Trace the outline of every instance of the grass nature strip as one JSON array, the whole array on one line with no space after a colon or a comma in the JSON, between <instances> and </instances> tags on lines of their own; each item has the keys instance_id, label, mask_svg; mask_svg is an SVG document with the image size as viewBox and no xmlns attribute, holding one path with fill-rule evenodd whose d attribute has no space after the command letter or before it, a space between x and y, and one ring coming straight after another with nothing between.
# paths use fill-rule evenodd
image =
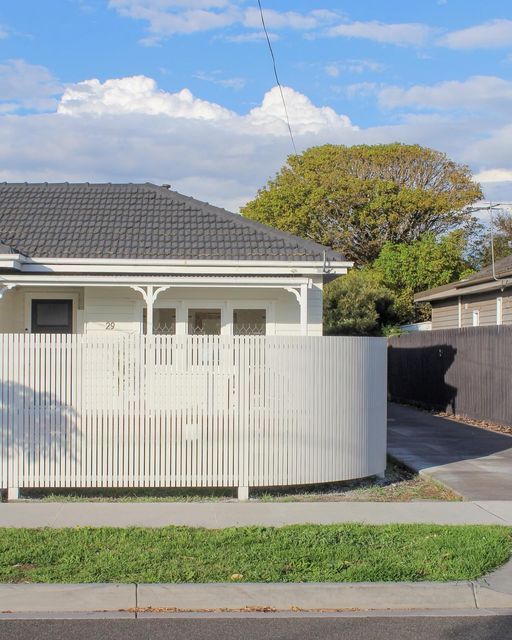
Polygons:
<instances>
[{"instance_id":1,"label":"grass nature strip","mask_svg":"<svg viewBox=\"0 0 512 640\"><path fill-rule=\"evenodd\" d=\"M88 583L93 582L162 583L251 582L313 582L442 581L474 579L505 563L512 552L512 529L498 526L374 525L345 524L341 525L297 525L278 528L264 527L249 527L212 530L186 527L144 528L0 529L0 582Z\"/></svg>"}]
</instances>

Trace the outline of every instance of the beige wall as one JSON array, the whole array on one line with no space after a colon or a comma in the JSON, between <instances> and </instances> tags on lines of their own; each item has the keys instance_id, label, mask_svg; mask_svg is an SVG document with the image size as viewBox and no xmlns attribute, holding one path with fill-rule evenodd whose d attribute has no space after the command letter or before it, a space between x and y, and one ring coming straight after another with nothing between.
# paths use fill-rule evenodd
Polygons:
<instances>
[{"instance_id":1,"label":"beige wall","mask_svg":"<svg viewBox=\"0 0 512 640\"><path fill-rule=\"evenodd\" d=\"M30 311L32 298L72 297L74 301L74 331L89 333L107 331L107 322L116 332L139 333L141 329L143 302L142 295L129 287L118 287L89 287L69 289L57 288L47 288L17 289L7 292L0 302L0 332L30 332ZM236 306L261 306L267 308L267 330L270 335L300 335L300 307L295 295L282 289L218 288L200 288L172 288L159 295L155 306L176 306L178 318L185 319L188 307L214 306L222 309L224 322L228 322ZM308 292L308 334L313 335L322 335L322 278L315 278Z\"/></svg>"},{"instance_id":2,"label":"beige wall","mask_svg":"<svg viewBox=\"0 0 512 640\"><path fill-rule=\"evenodd\" d=\"M479 326L497 325L497 298L502 297L502 324L512 324L512 289L508 288L504 291L494 291L464 296L460 298L461 327L468 327L473 326L473 311L479 311ZM440 329L458 328L459 324L459 302L457 298L432 303L432 329Z\"/></svg>"},{"instance_id":3,"label":"beige wall","mask_svg":"<svg viewBox=\"0 0 512 640\"><path fill-rule=\"evenodd\" d=\"M458 303L457 299L449 299L451 300L437 302L432 304L432 329L445 329L456 328L459 326L458 321Z\"/></svg>"}]
</instances>

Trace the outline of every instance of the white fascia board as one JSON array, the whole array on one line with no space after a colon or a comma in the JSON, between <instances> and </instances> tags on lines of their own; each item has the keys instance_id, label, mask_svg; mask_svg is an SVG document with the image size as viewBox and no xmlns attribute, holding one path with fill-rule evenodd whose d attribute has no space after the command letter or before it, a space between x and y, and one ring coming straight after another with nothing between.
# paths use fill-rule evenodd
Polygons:
<instances>
[{"instance_id":1,"label":"white fascia board","mask_svg":"<svg viewBox=\"0 0 512 640\"><path fill-rule=\"evenodd\" d=\"M160 273L164 270L177 274L202 274L206 272L212 274L314 274L321 275L326 272L341 274L345 273L354 263L343 261L322 263L323 261L257 261L197 260L147 260L93 259L31 258L24 261L21 267L22 272L35 273L106 273Z\"/></svg>"},{"instance_id":2,"label":"white fascia board","mask_svg":"<svg viewBox=\"0 0 512 640\"><path fill-rule=\"evenodd\" d=\"M108 287L117 286L123 286L170 285L174 288L184 287L223 288L236 287L253 288L296 287L310 282L310 278L304 277L261 277L241 276L237 277L209 276L183 276L179 277L167 276L120 276L110 275L106 276L84 275L61 275L43 274L36 276L20 276L16 274L3 274L0 278L0 283L11 284L18 286L104 286Z\"/></svg>"}]
</instances>

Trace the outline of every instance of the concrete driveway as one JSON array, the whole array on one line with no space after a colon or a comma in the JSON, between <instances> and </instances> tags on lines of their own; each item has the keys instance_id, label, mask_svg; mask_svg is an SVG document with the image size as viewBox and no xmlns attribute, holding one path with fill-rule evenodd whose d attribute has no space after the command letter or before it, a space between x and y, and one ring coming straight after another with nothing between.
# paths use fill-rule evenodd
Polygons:
<instances>
[{"instance_id":1,"label":"concrete driveway","mask_svg":"<svg viewBox=\"0 0 512 640\"><path fill-rule=\"evenodd\" d=\"M435 416L423 411L395 404L388 404L388 452L393 456L418 472L425 473L451 488L468 500L512 500L512 436L493 432L466 424Z\"/></svg>"}]
</instances>

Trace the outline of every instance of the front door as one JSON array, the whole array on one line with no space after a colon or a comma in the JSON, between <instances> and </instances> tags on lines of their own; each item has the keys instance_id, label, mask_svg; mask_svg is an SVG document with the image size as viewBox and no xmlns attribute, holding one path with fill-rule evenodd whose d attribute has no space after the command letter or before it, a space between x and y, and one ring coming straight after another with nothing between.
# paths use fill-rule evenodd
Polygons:
<instances>
[{"instance_id":1,"label":"front door","mask_svg":"<svg viewBox=\"0 0 512 640\"><path fill-rule=\"evenodd\" d=\"M48 333L57 334L72 333L73 327L72 317L73 307L72 300L66 299L32 299L31 329L32 333Z\"/></svg>"}]
</instances>

